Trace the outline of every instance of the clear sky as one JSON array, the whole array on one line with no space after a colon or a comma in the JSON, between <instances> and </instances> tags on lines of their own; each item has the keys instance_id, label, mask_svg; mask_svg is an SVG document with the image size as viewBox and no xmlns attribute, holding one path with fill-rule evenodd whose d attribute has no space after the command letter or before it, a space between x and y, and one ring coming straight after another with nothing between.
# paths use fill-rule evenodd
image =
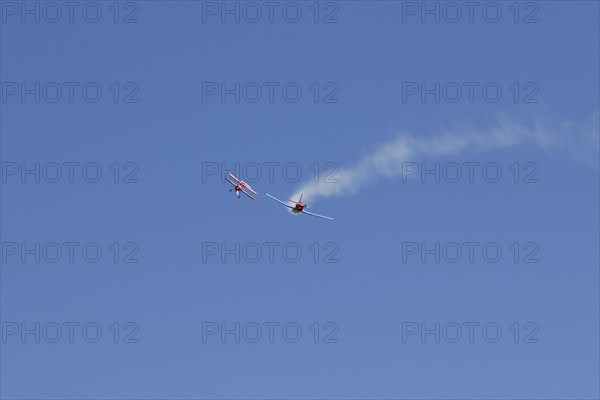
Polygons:
<instances>
[{"instance_id":1,"label":"clear sky","mask_svg":"<svg viewBox=\"0 0 600 400\"><path fill-rule=\"evenodd\" d=\"M599 398L599 184L598 145L600 5L594 1L438 3L373 1L239 3L167 1L46 3L0 1L1 160L1 290L0 397L10 399L195 398L557 398ZM314 212L334 217L334 221L292 215L263 193L286 200L300 190ZM255 200L235 197L221 177L230 169L260 193Z\"/></svg>"}]
</instances>

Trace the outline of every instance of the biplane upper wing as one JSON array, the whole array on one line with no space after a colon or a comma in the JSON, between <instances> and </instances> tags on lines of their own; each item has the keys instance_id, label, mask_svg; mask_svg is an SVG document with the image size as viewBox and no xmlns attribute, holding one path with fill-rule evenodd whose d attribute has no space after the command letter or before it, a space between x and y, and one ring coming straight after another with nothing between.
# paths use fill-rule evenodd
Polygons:
<instances>
[{"instance_id":1,"label":"biplane upper wing","mask_svg":"<svg viewBox=\"0 0 600 400\"><path fill-rule=\"evenodd\" d=\"M280 203L289 208L293 209L295 208L278 199L272 196L267 193L265 193L265 195Z\"/></svg>"},{"instance_id":2,"label":"biplane upper wing","mask_svg":"<svg viewBox=\"0 0 600 400\"><path fill-rule=\"evenodd\" d=\"M236 181L236 182L241 183L241 181L232 174L233 173L227 172L228 175Z\"/></svg>"},{"instance_id":3,"label":"biplane upper wing","mask_svg":"<svg viewBox=\"0 0 600 400\"><path fill-rule=\"evenodd\" d=\"M301 212L312 216L313 216L330 220L333 220L333 218L326 216L315 214L304 210Z\"/></svg>"}]
</instances>

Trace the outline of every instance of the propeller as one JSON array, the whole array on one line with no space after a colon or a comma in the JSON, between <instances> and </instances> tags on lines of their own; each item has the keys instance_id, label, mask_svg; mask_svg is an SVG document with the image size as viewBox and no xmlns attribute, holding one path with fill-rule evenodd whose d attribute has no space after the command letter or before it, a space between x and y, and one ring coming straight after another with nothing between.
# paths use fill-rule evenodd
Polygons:
<instances>
[{"instance_id":1,"label":"propeller","mask_svg":"<svg viewBox=\"0 0 600 400\"><path fill-rule=\"evenodd\" d=\"M300 199L298 201L292 200L290 199L289 201L294 203L297 204L303 204L304 207L308 207L308 204L306 204L302 203L302 200L303 194L301 194Z\"/></svg>"}]
</instances>

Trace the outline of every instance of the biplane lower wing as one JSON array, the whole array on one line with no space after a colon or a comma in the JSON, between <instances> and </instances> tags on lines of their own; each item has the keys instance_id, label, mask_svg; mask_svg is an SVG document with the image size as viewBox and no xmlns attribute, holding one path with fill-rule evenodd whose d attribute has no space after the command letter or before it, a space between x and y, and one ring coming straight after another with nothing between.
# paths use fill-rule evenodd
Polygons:
<instances>
[{"instance_id":1,"label":"biplane lower wing","mask_svg":"<svg viewBox=\"0 0 600 400\"><path fill-rule=\"evenodd\" d=\"M244 194L253 200L254 200L254 197L247 193L243 190L240 190L240 192Z\"/></svg>"},{"instance_id":2,"label":"biplane lower wing","mask_svg":"<svg viewBox=\"0 0 600 400\"><path fill-rule=\"evenodd\" d=\"M229 179L226 177L225 176L225 180L234 186L237 186L237 184L233 182Z\"/></svg>"}]
</instances>

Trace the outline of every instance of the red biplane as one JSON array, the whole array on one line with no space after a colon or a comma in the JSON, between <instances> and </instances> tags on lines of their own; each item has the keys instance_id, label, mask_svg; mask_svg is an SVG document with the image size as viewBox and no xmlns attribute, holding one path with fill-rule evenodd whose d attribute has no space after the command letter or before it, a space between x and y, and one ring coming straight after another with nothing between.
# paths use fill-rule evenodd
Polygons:
<instances>
[{"instance_id":1,"label":"red biplane","mask_svg":"<svg viewBox=\"0 0 600 400\"><path fill-rule=\"evenodd\" d=\"M236 193L238 198L240 198L240 193L242 193L254 200L254 198L251 194L247 193L244 189L246 189L255 195L259 194L251 188L247 183L237 178L232 174L229 172L226 173L237 183L235 183L229 179L230 178L225 177L225 180L235 187L229 190L231 193L234 189Z\"/></svg>"}]
</instances>

